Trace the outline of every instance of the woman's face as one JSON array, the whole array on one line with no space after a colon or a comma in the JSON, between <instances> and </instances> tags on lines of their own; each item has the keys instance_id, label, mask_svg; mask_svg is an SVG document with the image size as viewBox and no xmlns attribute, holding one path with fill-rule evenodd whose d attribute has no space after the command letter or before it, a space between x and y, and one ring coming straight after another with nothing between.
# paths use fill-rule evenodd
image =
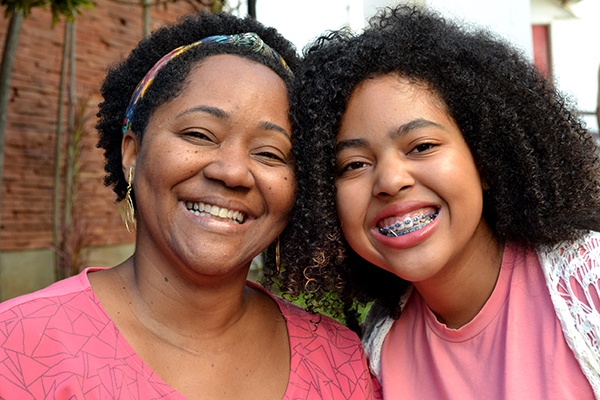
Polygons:
<instances>
[{"instance_id":1,"label":"woman's face","mask_svg":"<svg viewBox=\"0 0 600 400\"><path fill-rule=\"evenodd\" d=\"M411 84L394 73L377 78L365 80L355 88L349 101L337 139L337 172L336 181L338 214L345 237L355 251L370 262L408 281L419 282L441 279L467 264L474 251L481 251L481 244L488 245L491 235L482 217L482 187L480 177L470 151L458 127L445 111L443 104L429 91L422 86Z\"/></svg>"},{"instance_id":2,"label":"woman's face","mask_svg":"<svg viewBox=\"0 0 600 400\"><path fill-rule=\"evenodd\" d=\"M179 96L156 109L150 119L141 144L132 136L124 139L123 151L124 169L134 164L134 189L137 206L137 235L136 252L152 256L155 260L172 265L177 262L194 274L220 274L246 265L281 233L285 225L294 199L295 181L291 159L291 126L288 115L288 97L285 85L278 75L267 67L239 56L231 55L217 55L206 58L191 71Z\"/></svg>"}]
</instances>

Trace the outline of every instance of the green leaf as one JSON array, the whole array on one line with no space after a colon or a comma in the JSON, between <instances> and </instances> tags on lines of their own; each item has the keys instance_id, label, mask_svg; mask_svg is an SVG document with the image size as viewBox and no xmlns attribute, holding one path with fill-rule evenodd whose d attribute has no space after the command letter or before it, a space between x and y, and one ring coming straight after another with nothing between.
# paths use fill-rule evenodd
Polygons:
<instances>
[{"instance_id":1,"label":"green leaf","mask_svg":"<svg viewBox=\"0 0 600 400\"><path fill-rule=\"evenodd\" d=\"M4 14L6 18L10 17L15 11L21 11L26 18L31 13L32 9L37 8L46 9L49 5L52 15L52 23L53 27L63 16L68 21L73 22L76 16L82 13L82 9L93 9L95 5L93 0L0 0L0 5L5 8Z\"/></svg>"}]
</instances>

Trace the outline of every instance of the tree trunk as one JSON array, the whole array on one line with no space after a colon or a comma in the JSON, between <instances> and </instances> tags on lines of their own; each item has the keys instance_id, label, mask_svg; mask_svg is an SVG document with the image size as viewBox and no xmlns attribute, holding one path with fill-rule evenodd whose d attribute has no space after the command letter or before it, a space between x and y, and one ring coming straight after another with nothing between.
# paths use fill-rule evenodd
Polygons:
<instances>
[{"instance_id":1,"label":"tree trunk","mask_svg":"<svg viewBox=\"0 0 600 400\"><path fill-rule=\"evenodd\" d=\"M143 13L143 36L145 37L149 35L150 33L151 14L151 10L152 0L141 0Z\"/></svg>"},{"instance_id":2,"label":"tree trunk","mask_svg":"<svg viewBox=\"0 0 600 400\"><path fill-rule=\"evenodd\" d=\"M256 4L257 0L247 0L248 14L248 15L254 19L256 19Z\"/></svg>"},{"instance_id":3,"label":"tree trunk","mask_svg":"<svg viewBox=\"0 0 600 400\"><path fill-rule=\"evenodd\" d=\"M19 35L23 18L23 13L19 10L15 10L11 17L6 37L2 61L0 68L0 230L1 228L2 190L3 184L4 155L5 133L7 118L7 112L10 93L10 82Z\"/></svg>"},{"instance_id":4,"label":"tree trunk","mask_svg":"<svg viewBox=\"0 0 600 400\"><path fill-rule=\"evenodd\" d=\"M70 38L72 35L72 24L66 21L63 43L63 50L61 64L61 71L59 89L55 150L54 192L53 205L53 245L56 250L61 248L63 227L62 220L61 186L62 178L62 151L63 117L65 84L70 43ZM55 275L56 281L63 278L61 257L58 251L55 251Z\"/></svg>"},{"instance_id":5,"label":"tree trunk","mask_svg":"<svg viewBox=\"0 0 600 400\"><path fill-rule=\"evenodd\" d=\"M67 23L71 26L69 62L68 115L68 129L67 158L65 176L65 198L64 221L65 228L70 225L72 218L74 200L73 195L75 183L74 178L73 162L74 158L74 151L73 133L75 129L75 105L77 101L75 90L75 77L76 69L75 62L76 58L75 39L76 39L75 22Z\"/></svg>"}]
</instances>

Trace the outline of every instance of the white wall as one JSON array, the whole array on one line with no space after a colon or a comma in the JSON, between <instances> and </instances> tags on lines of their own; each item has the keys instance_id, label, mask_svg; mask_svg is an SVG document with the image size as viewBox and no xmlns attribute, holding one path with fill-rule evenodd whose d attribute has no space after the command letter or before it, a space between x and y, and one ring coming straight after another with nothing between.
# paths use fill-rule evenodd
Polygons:
<instances>
[{"instance_id":1,"label":"white wall","mask_svg":"<svg viewBox=\"0 0 600 400\"><path fill-rule=\"evenodd\" d=\"M424 3L425 0L308 0L301 1L295 0L257 0L257 19L266 24L277 28L282 34L295 43L298 50L302 50L305 46L325 31L344 27L348 27L355 31L360 31L364 26L369 18L375 14L379 8L400 3Z\"/></svg>"},{"instance_id":2,"label":"white wall","mask_svg":"<svg viewBox=\"0 0 600 400\"><path fill-rule=\"evenodd\" d=\"M363 27L366 20L372 16L379 8L389 5L408 2L425 4L441 11L449 16L468 21L487 27L499 33L527 52L531 53L530 14L529 0L368 0L257 0L257 18L262 22L268 25L274 26L297 45L298 49L302 48L324 31L348 26L357 31Z\"/></svg>"},{"instance_id":3,"label":"white wall","mask_svg":"<svg viewBox=\"0 0 600 400\"><path fill-rule=\"evenodd\" d=\"M267 25L275 27L287 38L296 44L297 49L301 51L306 45L327 30L337 29L350 25L351 21L356 24L357 17L354 11L357 7L350 7L351 3L356 3L356 0L305 0L301 1L293 0L257 0L256 9L257 19ZM352 29L359 28L363 25L356 27L352 26ZM358 19L363 17L359 14Z\"/></svg>"},{"instance_id":4,"label":"white wall","mask_svg":"<svg viewBox=\"0 0 600 400\"><path fill-rule=\"evenodd\" d=\"M589 112L595 111L598 86L597 73L600 62L600 0L582 0L571 7L581 16L577 19L561 8L558 0L304 0L257 0L257 17L261 22L275 27L296 44L299 50L327 30L348 26L357 32L363 27L366 20L382 7L403 2L421 3L438 10L449 17L486 27L498 33L531 57L532 51L531 23L547 23L551 25L553 68L558 88L572 96L579 110ZM589 116L583 118L591 130L598 131L595 117Z\"/></svg>"},{"instance_id":5,"label":"white wall","mask_svg":"<svg viewBox=\"0 0 600 400\"><path fill-rule=\"evenodd\" d=\"M600 63L600 0L584 0L572 6L578 18L569 18L555 19L551 24L553 69L557 87L572 97L577 104L577 108L581 111L591 113L595 111L597 105L598 83L598 70ZM583 115L582 118L590 130L599 132L596 115Z\"/></svg>"},{"instance_id":6,"label":"white wall","mask_svg":"<svg viewBox=\"0 0 600 400\"><path fill-rule=\"evenodd\" d=\"M470 22L482 27L492 30L512 43L530 56L533 54L532 49L532 43L530 23L530 0L425 0L427 5L444 13L444 14L463 21Z\"/></svg>"}]
</instances>

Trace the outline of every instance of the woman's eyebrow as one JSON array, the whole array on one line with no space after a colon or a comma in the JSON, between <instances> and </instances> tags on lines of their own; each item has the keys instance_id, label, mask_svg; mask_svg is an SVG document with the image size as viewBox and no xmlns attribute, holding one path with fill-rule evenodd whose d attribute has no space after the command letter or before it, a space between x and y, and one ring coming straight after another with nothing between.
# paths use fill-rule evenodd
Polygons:
<instances>
[{"instance_id":1,"label":"woman's eyebrow","mask_svg":"<svg viewBox=\"0 0 600 400\"><path fill-rule=\"evenodd\" d=\"M278 132L284 135L287 139L291 141L291 136L288 131L279 125L268 121L262 121L259 123L259 127L266 130L269 130Z\"/></svg>"},{"instance_id":2,"label":"woman's eyebrow","mask_svg":"<svg viewBox=\"0 0 600 400\"><path fill-rule=\"evenodd\" d=\"M226 120L230 118L230 115L225 110L215 107L202 105L190 108L183 111L176 116L180 117L190 113L201 112L207 113L222 120Z\"/></svg>"},{"instance_id":3,"label":"woman's eyebrow","mask_svg":"<svg viewBox=\"0 0 600 400\"><path fill-rule=\"evenodd\" d=\"M185 110L181 112L178 116L179 117L192 113L199 112L203 112L211 115L219 119L223 120L227 120L231 118L230 114L224 110L213 106L200 105L200 106L193 107ZM259 128L267 130L274 131L278 132L284 135L287 139L291 141L291 136L284 128L277 124L267 121L261 121L259 124Z\"/></svg>"}]
</instances>

